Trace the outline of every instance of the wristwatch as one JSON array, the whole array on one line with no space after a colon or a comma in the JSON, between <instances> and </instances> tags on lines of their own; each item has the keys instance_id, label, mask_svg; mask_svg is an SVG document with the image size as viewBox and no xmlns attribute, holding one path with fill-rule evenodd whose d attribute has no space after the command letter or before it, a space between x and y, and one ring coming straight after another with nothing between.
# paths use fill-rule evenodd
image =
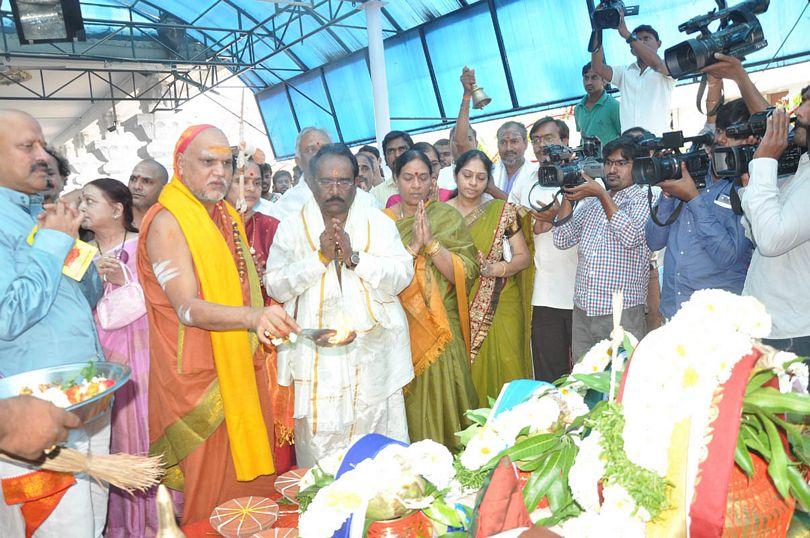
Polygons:
<instances>
[{"instance_id":1,"label":"wristwatch","mask_svg":"<svg viewBox=\"0 0 810 538\"><path fill-rule=\"evenodd\" d=\"M360 260L359 253L358 251L353 251L350 256L346 265L348 269L353 269L358 265Z\"/></svg>"},{"instance_id":2,"label":"wristwatch","mask_svg":"<svg viewBox=\"0 0 810 538\"><path fill-rule=\"evenodd\" d=\"M626 42L626 43L630 44L633 42L638 40L638 38L635 32L633 32L627 37Z\"/></svg>"}]
</instances>

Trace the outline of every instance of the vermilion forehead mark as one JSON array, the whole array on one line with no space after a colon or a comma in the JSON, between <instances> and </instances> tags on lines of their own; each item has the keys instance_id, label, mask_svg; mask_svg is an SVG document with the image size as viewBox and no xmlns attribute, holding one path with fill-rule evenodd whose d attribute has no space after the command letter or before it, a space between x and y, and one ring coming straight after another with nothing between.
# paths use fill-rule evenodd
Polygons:
<instances>
[{"instance_id":1,"label":"vermilion forehead mark","mask_svg":"<svg viewBox=\"0 0 810 538\"><path fill-rule=\"evenodd\" d=\"M232 156L230 147L226 146L211 146L205 149L205 153L216 154L216 156L220 156L227 155L228 157Z\"/></svg>"}]
</instances>

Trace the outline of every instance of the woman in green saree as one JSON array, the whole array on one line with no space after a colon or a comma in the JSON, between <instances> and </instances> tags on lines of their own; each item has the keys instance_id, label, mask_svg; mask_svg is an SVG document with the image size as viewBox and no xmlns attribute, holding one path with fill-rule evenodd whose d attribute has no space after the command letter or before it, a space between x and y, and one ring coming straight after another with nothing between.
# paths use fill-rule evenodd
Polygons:
<instances>
[{"instance_id":1,"label":"woman in green saree","mask_svg":"<svg viewBox=\"0 0 810 538\"><path fill-rule=\"evenodd\" d=\"M463 215L479 254L481 266L480 275L470 290L471 351L472 375L480 402L486 402L488 397L496 398L504 383L521 378L533 378L530 339L532 272L533 267L529 244L523 230L531 231L530 226L524 226L516 205L497 199L483 200L483 195L492 180L492 162L482 151L471 150L458 157L455 166L455 175L458 187L458 196L448 202Z\"/></svg>"},{"instance_id":2,"label":"woman in green saree","mask_svg":"<svg viewBox=\"0 0 810 538\"><path fill-rule=\"evenodd\" d=\"M385 212L395 221L406 249L414 256L415 276L410 286L399 295L408 320L415 379L405 388L405 400L410 440L432 439L452 449L460 448L455 432L466 428L464 413L478 404L469 366L469 349L470 345L467 291L478 275L475 246L460 214L445 203L427 200L431 185L430 163L423 153L409 149L394 162L394 174L401 200Z\"/></svg>"}]
</instances>

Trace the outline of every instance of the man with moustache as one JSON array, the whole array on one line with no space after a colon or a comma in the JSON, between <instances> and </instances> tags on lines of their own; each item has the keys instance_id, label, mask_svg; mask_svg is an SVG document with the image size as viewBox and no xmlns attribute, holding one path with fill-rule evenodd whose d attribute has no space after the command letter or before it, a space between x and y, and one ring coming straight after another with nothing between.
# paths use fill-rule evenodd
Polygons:
<instances>
[{"instance_id":1,"label":"man with moustache","mask_svg":"<svg viewBox=\"0 0 810 538\"><path fill-rule=\"evenodd\" d=\"M357 187L368 193L373 186L373 177L374 163L370 154L365 152L359 152L356 156L356 161L357 159L359 169L358 174Z\"/></svg>"},{"instance_id":2,"label":"man with moustache","mask_svg":"<svg viewBox=\"0 0 810 538\"><path fill-rule=\"evenodd\" d=\"M749 166L750 178L741 196L744 219L748 222L755 247L742 293L755 297L763 303L771 316L772 328L766 343L782 350L790 351L804 357L810 356L810 287L806 285L810 260L810 223L807 218L807 209L810 205L810 158L807 152L810 123L810 85L801 91L801 104L796 111L796 125L794 129L794 143L804 149L796 174L786 178L777 178L777 161L787 147L788 119L784 110L777 109L767 121L767 130Z\"/></svg>"},{"instance_id":3,"label":"man with moustache","mask_svg":"<svg viewBox=\"0 0 810 538\"><path fill-rule=\"evenodd\" d=\"M174 155L174 175L143 219L138 248L138 271L146 298L151 353L149 391L150 454L163 456L166 470L164 484L184 494L182 524L206 519L218 504L238 497L266 494L273 486L274 463L272 458L273 420L266 383L265 353L258 347L300 329L279 305L264 307L259 280L241 219L235 209L223 200L233 179L232 154L225 134L211 125L198 125L187 128L176 144Z\"/></svg>"},{"instance_id":4,"label":"man with moustache","mask_svg":"<svg viewBox=\"0 0 810 538\"><path fill-rule=\"evenodd\" d=\"M453 160L451 146L449 138L443 138L438 140L433 144L439 154L441 166L441 168L445 168L449 167L453 164Z\"/></svg>"},{"instance_id":5,"label":"man with moustache","mask_svg":"<svg viewBox=\"0 0 810 538\"><path fill-rule=\"evenodd\" d=\"M337 347L317 347L309 340L288 341L278 347L279 384L294 385L295 448L298 466L311 467L323 457L348 448L357 439L368 433L379 433L407 443L408 433L402 389L413 377L408 328L404 311L397 296L410 282L414 275L413 262L403 245L394 222L375 208L358 204L356 182L359 168L355 157L343 144L324 145L311 160L307 178L314 195L297 214L281 223L270 251L265 282L269 296L283 303L288 313L293 314L303 327L349 329L358 335L349 345Z\"/></svg>"},{"instance_id":6,"label":"man with moustache","mask_svg":"<svg viewBox=\"0 0 810 538\"><path fill-rule=\"evenodd\" d=\"M583 184L567 189L556 220L563 223L553 229L554 244L562 250L578 245L578 261L575 285L572 331L572 345L573 361L578 362L591 347L609 336L612 329L612 293L620 290L623 294L622 327L641 340L646 334L645 310L650 254L645 238L645 224L649 215L647 196L640 186L634 184L632 178L633 161L639 153L639 146L633 138L620 137L603 146L606 190L601 184L586 176ZM574 213L573 202L582 201L582 205Z\"/></svg>"},{"instance_id":7,"label":"man with moustache","mask_svg":"<svg viewBox=\"0 0 810 538\"><path fill-rule=\"evenodd\" d=\"M536 211L531 204L540 207L551 204L558 189L538 186L536 172L513 187L508 200L530 210L533 217L534 233L534 254L535 272L532 297L532 351L535 379L551 382L570 372L574 283L577 264L577 248L559 249L554 245L551 222L560 206L554 205L544 211ZM550 145L568 145L569 131L564 121L550 117L545 117L535 121L530 130L530 139L533 151L539 163L549 160L544 149Z\"/></svg>"},{"instance_id":8,"label":"man with moustache","mask_svg":"<svg viewBox=\"0 0 810 538\"><path fill-rule=\"evenodd\" d=\"M371 188L381 184L384 180L382 174L379 151L373 146L366 145L360 148L357 155L364 154L369 158L371 165L371 169L369 175ZM363 172L361 162L361 173Z\"/></svg>"},{"instance_id":9,"label":"man with moustache","mask_svg":"<svg viewBox=\"0 0 810 538\"><path fill-rule=\"evenodd\" d=\"M407 132L401 131L391 131L385 135L382 141L382 146L383 154L388 171L392 171L395 160L406 151L413 147L414 143L411 137ZM394 178L391 176L383 182L371 189L370 194L377 200L377 206L381 208L385 207L390 197L399 193L398 192Z\"/></svg>"},{"instance_id":10,"label":"man with moustache","mask_svg":"<svg viewBox=\"0 0 810 538\"><path fill-rule=\"evenodd\" d=\"M493 168L493 178L495 186L507 195L511 192L514 186L523 183L535 173L535 167L525 159L525 154L528 144L528 138L525 126L519 122L507 121L496 132L500 160Z\"/></svg>"},{"instance_id":11,"label":"man with moustache","mask_svg":"<svg viewBox=\"0 0 810 538\"><path fill-rule=\"evenodd\" d=\"M58 153L52 147L46 147L45 150L48 154L48 175L47 188L40 193L43 197L43 203L55 203L63 190L68 176L70 172L67 160Z\"/></svg>"},{"instance_id":12,"label":"man with moustache","mask_svg":"<svg viewBox=\"0 0 810 538\"><path fill-rule=\"evenodd\" d=\"M160 194L168 179L168 173L165 167L153 159L147 159L138 163L133 169L128 182L128 186L132 194L133 202L133 225L139 229L144 215L157 201Z\"/></svg>"},{"instance_id":13,"label":"man with moustache","mask_svg":"<svg viewBox=\"0 0 810 538\"><path fill-rule=\"evenodd\" d=\"M597 137L603 145L621 135L620 106L618 102L605 91L607 81L594 70L589 62L582 69L582 76L583 84L586 94L573 110L577 129L584 136Z\"/></svg>"},{"instance_id":14,"label":"man with moustache","mask_svg":"<svg viewBox=\"0 0 810 538\"><path fill-rule=\"evenodd\" d=\"M638 59L628 66L614 67L604 64L604 53L601 47L591 54L591 71L620 90L621 96L619 113L622 131L634 127L644 127L659 136L670 130L670 109L671 97L676 81L670 76L664 60L657 53L661 45L658 32L651 25L641 25L635 28L633 32L628 31L623 15L617 31L630 47L633 55Z\"/></svg>"},{"instance_id":15,"label":"man with moustache","mask_svg":"<svg viewBox=\"0 0 810 538\"><path fill-rule=\"evenodd\" d=\"M326 130L316 127L304 127L297 136L295 144L295 156L296 168L300 168L303 181L299 181L293 176L293 185L278 202L273 204L267 214L281 222L290 216L298 213L305 203L312 199L313 194L307 178L310 168L309 163L312 158L322 146L331 144L331 137ZM357 195L357 204L378 207L378 203L371 194L361 190Z\"/></svg>"},{"instance_id":16,"label":"man with moustache","mask_svg":"<svg viewBox=\"0 0 810 538\"><path fill-rule=\"evenodd\" d=\"M40 124L24 111L0 110L0 122L4 127L0 132L0 358L0 378L36 369L104 359L91 310L101 296L101 282L92 263L80 282L64 274L63 266L75 243L82 218L78 211L62 202L43 206L41 192L47 188L49 158ZM21 536L35 532L43 536L64 536L66 528L75 536L101 536L106 519L107 489L86 476L62 473L34 472L31 466L0 462L0 536ZM72 449L106 455L109 449L109 419L69 431L66 443ZM53 441L65 439L61 429L53 430ZM30 245L28 238L37 227Z\"/></svg>"}]
</instances>

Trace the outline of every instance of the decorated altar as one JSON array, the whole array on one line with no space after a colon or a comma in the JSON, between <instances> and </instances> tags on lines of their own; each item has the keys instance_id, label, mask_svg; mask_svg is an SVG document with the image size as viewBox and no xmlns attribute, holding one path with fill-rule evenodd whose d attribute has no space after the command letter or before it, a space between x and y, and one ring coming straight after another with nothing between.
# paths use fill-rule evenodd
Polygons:
<instances>
[{"instance_id":1,"label":"decorated altar","mask_svg":"<svg viewBox=\"0 0 810 538\"><path fill-rule=\"evenodd\" d=\"M377 436L365 436L345 453L330 455L312 469L300 471L295 500L300 505L299 532L302 537L343 536L517 536L532 525L563 536L784 536L795 510L810 509L810 488L807 481L810 452L805 423L810 410L807 365L794 355L776 351L758 343L770 330L770 318L757 300L716 290L698 291L670 322L639 342L616 326L611 338L596 345L568 376L552 385L528 380L510 382L488 407L467 412L471 425L459 434L464 448L456 455L431 440L407 445Z\"/></svg>"}]
</instances>

